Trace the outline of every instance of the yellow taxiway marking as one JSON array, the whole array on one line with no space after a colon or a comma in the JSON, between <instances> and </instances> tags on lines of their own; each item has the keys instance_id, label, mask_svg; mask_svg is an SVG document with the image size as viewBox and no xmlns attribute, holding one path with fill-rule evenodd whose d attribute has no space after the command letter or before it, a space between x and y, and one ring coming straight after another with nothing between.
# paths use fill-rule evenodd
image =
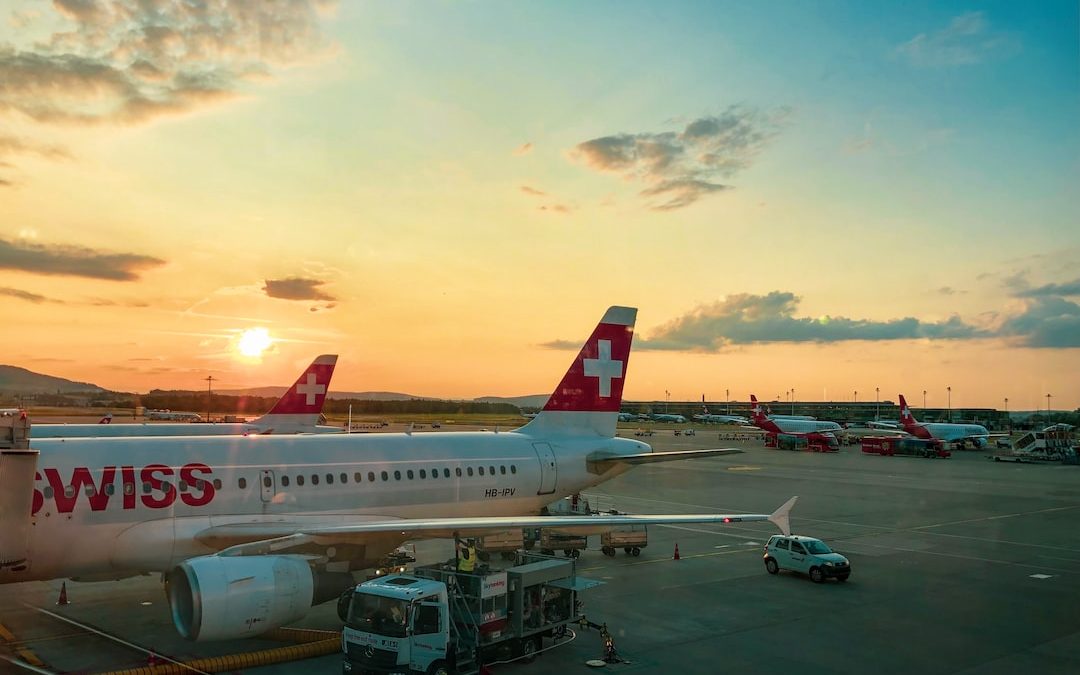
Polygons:
<instances>
[{"instance_id":1,"label":"yellow taxiway marking","mask_svg":"<svg viewBox=\"0 0 1080 675\"><path fill-rule=\"evenodd\" d=\"M2 624L0 624L0 639L11 645L13 652L22 660L32 666L42 667L46 664L33 652L26 648L18 645L19 641L13 633Z\"/></svg>"},{"instance_id":2,"label":"yellow taxiway marking","mask_svg":"<svg viewBox=\"0 0 1080 675\"><path fill-rule=\"evenodd\" d=\"M736 465L736 466L727 467L726 471L756 471L761 469L763 467L755 466Z\"/></svg>"}]
</instances>

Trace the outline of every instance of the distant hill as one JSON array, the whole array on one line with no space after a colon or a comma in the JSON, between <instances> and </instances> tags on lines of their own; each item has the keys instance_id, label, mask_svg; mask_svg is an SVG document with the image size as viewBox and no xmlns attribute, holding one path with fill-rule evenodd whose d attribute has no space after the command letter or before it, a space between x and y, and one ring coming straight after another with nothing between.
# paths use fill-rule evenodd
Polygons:
<instances>
[{"instance_id":1,"label":"distant hill","mask_svg":"<svg viewBox=\"0 0 1080 675\"><path fill-rule=\"evenodd\" d=\"M520 408L542 408L547 402L550 394L543 394L541 395L527 395L515 397L503 397L491 396L479 397L473 400L478 402L499 403L508 403L516 406Z\"/></svg>"},{"instance_id":2,"label":"distant hill","mask_svg":"<svg viewBox=\"0 0 1080 675\"><path fill-rule=\"evenodd\" d=\"M346 392L330 391L328 397L332 400L348 399L390 401L407 400L440 400L429 397L418 396L405 393L373 391L363 392ZM279 397L289 388L284 386L266 386L252 388L225 390L214 390L217 394L238 396Z\"/></svg>"},{"instance_id":3,"label":"distant hill","mask_svg":"<svg viewBox=\"0 0 1080 675\"><path fill-rule=\"evenodd\" d=\"M73 381L63 378L36 373L20 367L8 365L0 365L0 392L15 394L44 394L94 392L105 392L106 390L93 384Z\"/></svg>"}]
</instances>

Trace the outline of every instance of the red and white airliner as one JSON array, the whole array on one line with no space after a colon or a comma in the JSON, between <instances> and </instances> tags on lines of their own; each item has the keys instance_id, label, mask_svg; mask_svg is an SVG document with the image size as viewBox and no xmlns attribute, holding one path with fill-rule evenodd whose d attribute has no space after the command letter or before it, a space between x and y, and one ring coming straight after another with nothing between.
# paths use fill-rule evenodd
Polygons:
<instances>
[{"instance_id":1,"label":"red and white airliner","mask_svg":"<svg viewBox=\"0 0 1080 675\"><path fill-rule=\"evenodd\" d=\"M985 426L975 424L937 423L920 423L913 416L903 394L899 394L900 412L900 429L909 434L918 438L930 440L934 439L948 442L961 443L969 441L978 449L986 446L991 436L1004 436L1008 434L991 434Z\"/></svg>"},{"instance_id":2,"label":"red and white airliner","mask_svg":"<svg viewBox=\"0 0 1080 675\"><path fill-rule=\"evenodd\" d=\"M831 432L843 431L841 425L835 422L812 419L799 419L791 417L775 416L769 416L757 400L755 395L751 393L751 424L771 433L782 433L797 434Z\"/></svg>"},{"instance_id":3,"label":"red and white airliner","mask_svg":"<svg viewBox=\"0 0 1080 675\"><path fill-rule=\"evenodd\" d=\"M330 381L336 365L337 355L321 355L316 358L267 413L253 421L241 423L199 423L111 424L111 414L96 424L42 424L31 427L32 439L91 437L199 436L220 435L322 433L342 433L343 428L318 424L324 405Z\"/></svg>"},{"instance_id":4,"label":"red and white airliner","mask_svg":"<svg viewBox=\"0 0 1080 675\"><path fill-rule=\"evenodd\" d=\"M729 454L739 450L721 449L656 453L644 442L614 437L637 310L612 306L590 336L541 412L525 426L509 433L456 432L227 437L34 439L0 453L0 583L56 578L115 579L145 572L167 572L167 592L176 629L190 640L213 640L252 636L299 619L314 605L335 597L352 583L350 571L367 567L407 540L477 535L519 527L557 527L585 533L632 523L725 523L769 520L786 532L794 496L772 514L538 516L545 504L608 480L638 464Z\"/></svg>"}]
</instances>

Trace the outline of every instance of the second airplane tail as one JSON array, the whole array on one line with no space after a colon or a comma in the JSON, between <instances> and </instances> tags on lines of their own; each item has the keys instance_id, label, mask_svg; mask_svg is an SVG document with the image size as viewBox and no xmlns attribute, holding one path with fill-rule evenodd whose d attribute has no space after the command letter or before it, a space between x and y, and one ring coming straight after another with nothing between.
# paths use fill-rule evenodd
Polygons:
<instances>
[{"instance_id":1,"label":"second airplane tail","mask_svg":"<svg viewBox=\"0 0 1080 675\"><path fill-rule=\"evenodd\" d=\"M614 306L608 309L578 354L541 411L519 431L526 433L554 433L576 435L614 436L622 399L623 388L637 314L637 308Z\"/></svg>"},{"instance_id":2,"label":"second airplane tail","mask_svg":"<svg viewBox=\"0 0 1080 675\"><path fill-rule=\"evenodd\" d=\"M336 365L337 355L321 355L316 358L277 402L269 412L252 422L263 433L301 433L307 431L314 431L319 422L331 379Z\"/></svg>"}]
</instances>

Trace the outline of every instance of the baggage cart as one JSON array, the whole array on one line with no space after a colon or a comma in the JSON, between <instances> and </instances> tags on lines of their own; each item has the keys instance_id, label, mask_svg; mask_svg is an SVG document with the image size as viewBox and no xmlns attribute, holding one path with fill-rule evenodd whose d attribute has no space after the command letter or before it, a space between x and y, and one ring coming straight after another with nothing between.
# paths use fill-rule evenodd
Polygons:
<instances>
[{"instance_id":1,"label":"baggage cart","mask_svg":"<svg viewBox=\"0 0 1080 675\"><path fill-rule=\"evenodd\" d=\"M580 557L581 551L587 548L587 536L583 535L560 533L547 528L541 528L540 535L540 544L541 552L546 555L554 555L557 550L562 550L566 556L576 558Z\"/></svg>"},{"instance_id":2,"label":"baggage cart","mask_svg":"<svg viewBox=\"0 0 1080 675\"><path fill-rule=\"evenodd\" d=\"M488 561L493 553L499 553L504 560L515 560L517 551L525 548L525 537L522 529L515 529L493 533L477 538L476 543L478 558L483 561Z\"/></svg>"},{"instance_id":3,"label":"baggage cart","mask_svg":"<svg viewBox=\"0 0 1080 675\"><path fill-rule=\"evenodd\" d=\"M625 553L635 556L639 556L642 548L647 547L647 526L643 525L629 525L615 527L601 535L602 552L609 557L614 557L618 548L623 548Z\"/></svg>"}]
</instances>

